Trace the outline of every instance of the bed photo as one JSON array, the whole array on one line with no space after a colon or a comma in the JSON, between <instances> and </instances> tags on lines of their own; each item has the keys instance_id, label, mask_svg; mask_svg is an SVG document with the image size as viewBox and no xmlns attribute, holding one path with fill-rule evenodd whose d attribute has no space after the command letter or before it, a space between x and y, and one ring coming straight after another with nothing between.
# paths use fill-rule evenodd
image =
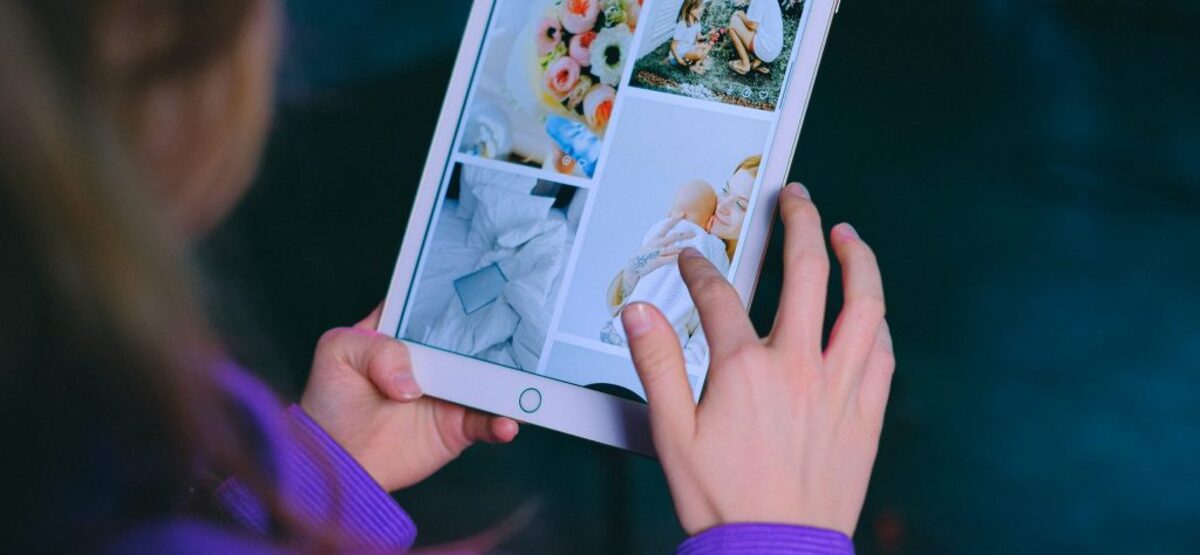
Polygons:
<instances>
[{"instance_id":1,"label":"bed photo","mask_svg":"<svg viewBox=\"0 0 1200 555\"><path fill-rule=\"evenodd\" d=\"M405 339L513 368L536 372L581 215L586 193L581 189L515 173L461 164L456 167L424 255L412 300Z\"/></svg>"}]
</instances>

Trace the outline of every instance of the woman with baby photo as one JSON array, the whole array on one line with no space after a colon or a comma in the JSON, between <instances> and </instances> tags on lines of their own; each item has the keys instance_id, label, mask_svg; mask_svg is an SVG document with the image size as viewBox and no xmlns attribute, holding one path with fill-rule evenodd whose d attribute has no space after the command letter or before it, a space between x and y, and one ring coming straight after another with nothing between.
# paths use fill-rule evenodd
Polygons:
<instances>
[{"instance_id":1,"label":"woman with baby photo","mask_svg":"<svg viewBox=\"0 0 1200 555\"><path fill-rule=\"evenodd\" d=\"M651 227L638 251L614 277L607 291L606 300L612 319L601 326L600 338L604 343L620 346L627 345L620 319L624 307L635 302L649 302L659 308L674 327L690 364L703 364L707 354L706 342L692 301L677 267L678 256L683 249L690 247L700 252L721 272L727 274L732 264L758 174L761 155L746 157L738 166L719 192L707 182L699 179L690 180L679 187L666 219Z\"/></svg>"}]
</instances>

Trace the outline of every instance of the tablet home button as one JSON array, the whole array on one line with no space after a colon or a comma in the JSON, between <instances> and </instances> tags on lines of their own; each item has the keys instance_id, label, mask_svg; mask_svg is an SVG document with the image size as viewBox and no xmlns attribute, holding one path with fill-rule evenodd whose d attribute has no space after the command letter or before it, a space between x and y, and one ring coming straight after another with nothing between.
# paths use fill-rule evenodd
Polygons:
<instances>
[{"instance_id":1,"label":"tablet home button","mask_svg":"<svg viewBox=\"0 0 1200 555\"><path fill-rule=\"evenodd\" d=\"M522 411L526 413L534 413L539 409L542 402L542 396L539 390L535 388L527 388L519 395L519 405Z\"/></svg>"}]
</instances>

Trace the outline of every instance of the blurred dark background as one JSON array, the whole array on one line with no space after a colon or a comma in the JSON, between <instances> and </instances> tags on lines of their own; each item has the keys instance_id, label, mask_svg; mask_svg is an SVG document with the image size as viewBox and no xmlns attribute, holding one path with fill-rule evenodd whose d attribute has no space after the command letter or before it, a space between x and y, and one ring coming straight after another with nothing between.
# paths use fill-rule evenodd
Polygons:
<instances>
[{"instance_id":1,"label":"blurred dark background","mask_svg":"<svg viewBox=\"0 0 1200 555\"><path fill-rule=\"evenodd\" d=\"M1193 552L1200 544L1200 162L1200 2L1188 0L969 0L914 2L844 0L835 20L791 175L810 186L828 225L850 219L877 250L884 272L899 364L878 464L856 541L861 553L984 552ZM315 340L327 328L352 323L370 311L384 295L470 3L463 0L429 2L292 0L277 120L259 182L233 217L206 244L220 320L242 358L293 399L303 386ZM537 517L503 547L508 552L666 553L682 538L656 463L528 426L512 447L477 446L428 482L397 495L419 524L423 546L471 536L534 503ZM752 314L760 325L769 323L780 280L776 237Z\"/></svg>"}]
</instances>

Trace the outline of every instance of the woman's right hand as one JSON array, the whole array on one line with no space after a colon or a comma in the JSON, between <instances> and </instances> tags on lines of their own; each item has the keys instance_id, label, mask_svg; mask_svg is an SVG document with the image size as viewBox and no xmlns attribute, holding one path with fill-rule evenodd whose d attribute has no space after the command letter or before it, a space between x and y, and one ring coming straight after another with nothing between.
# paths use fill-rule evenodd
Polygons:
<instances>
[{"instance_id":1,"label":"woman's right hand","mask_svg":"<svg viewBox=\"0 0 1200 555\"><path fill-rule=\"evenodd\" d=\"M697 235L692 231L671 233L672 229L681 221L683 217L673 217L662 227L661 231L644 244L640 249L638 253L629 259L621 274L623 292L630 293L641 278L659 268L675 262L682 249L676 243L693 238Z\"/></svg>"},{"instance_id":2,"label":"woman's right hand","mask_svg":"<svg viewBox=\"0 0 1200 555\"><path fill-rule=\"evenodd\" d=\"M447 464L476 442L507 443L514 439L519 430L517 421L425 396L413 378L412 362L406 344L387 335L376 332L383 305L354 327L329 330L318 342L308 382L300 402L301 408L335 440L387 491L395 491L420 482Z\"/></svg>"},{"instance_id":3,"label":"woman's right hand","mask_svg":"<svg viewBox=\"0 0 1200 555\"><path fill-rule=\"evenodd\" d=\"M830 240L843 270L845 300L826 347L821 348L829 265L818 212L801 185L792 184L781 193L780 207L786 230L783 291L773 331L765 340L758 337L735 290L705 258L689 249L679 256L679 266L698 308L712 354L707 388L700 404L694 405L677 336L665 318L651 305L636 302L624 309L624 322L636 368L647 393L653 437L682 526L691 535L722 524L757 522L808 525L853 534L863 503L877 449L894 366L892 343L886 322L881 278L873 253L848 224L835 227Z\"/></svg>"}]
</instances>

